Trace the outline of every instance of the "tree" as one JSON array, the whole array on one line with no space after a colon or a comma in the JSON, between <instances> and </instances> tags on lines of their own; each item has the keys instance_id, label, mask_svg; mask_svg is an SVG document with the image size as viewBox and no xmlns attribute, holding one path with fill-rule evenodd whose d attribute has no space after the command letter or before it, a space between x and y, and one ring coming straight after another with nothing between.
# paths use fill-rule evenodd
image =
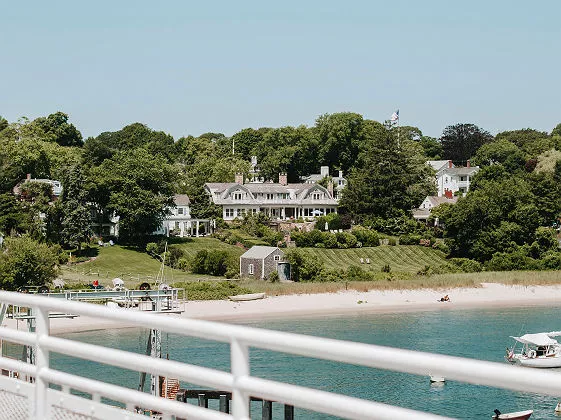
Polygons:
<instances>
[{"instance_id":1,"label":"tree","mask_svg":"<svg viewBox=\"0 0 561 420\"><path fill-rule=\"evenodd\" d=\"M73 124L68 123L68 115L62 112L55 112L57 113L51 114L47 117L40 117L34 120L32 124L40 128L45 134L48 139L57 143L62 146L82 146L82 135Z\"/></svg>"},{"instance_id":2,"label":"tree","mask_svg":"<svg viewBox=\"0 0 561 420\"><path fill-rule=\"evenodd\" d=\"M552 129L551 136L561 136L561 122L560 124L559 122L553 130Z\"/></svg>"},{"instance_id":3,"label":"tree","mask_svg":"<svg viewBox=\"0 0 561 420\"><path fill-rule=\"evenodd\" d=\"M360 114L348 112L328 114L317 117L314 132L319 144L319 162L332 168L339 168L347 172L352 167L357 158L362 137L362 132L363 118Z\"/></svg>"},{"instance_id":4,"label":"tree","mask_svg":"<svg viewBox=\"0 0 561 420\"><path fill-rule=\"evenodd\" d=\"M429 159L434 160L438 160L441 158L443 150L441 144L438 139L431 137L425 136L421 136L420 143L423 148L425 156Z\"/></svg>"},{"instance_id":5,"label":"tree","mask_svg":"<svg viewBox=\"0 0 561 420\"><path fill-rule=\"evenodd\" d=\"M365 139L358 160L348 177L347 187L343 190L340 204L342 211L357 216L365 216L370 215L385 218L395 217L410 211L412 207L419 204L425 196L435 188L430 175L430 168L425 164L421 146L417 142L404 141L399 148L395 130L384 129L379 131L377 125L371 125L369 132L364 133Z\"/></svg>"},{"instance_id":6,"label":"tree","mask_svg":"<svg viewBox=\"0 0 561 420\"><path fill-rule=\"evenodd\" d=\"M55 252L45 244L36 241L27 236L16 238L7 238L5 242L4 249L0 256L0 288L6 290L16 290L20 287L24 286L33 285L37 286L49 283L56 277L57 273L56 262L57 264L57 256Z\"/></svg>"},{"instance_id":7,"label":"tree","mask_svg":"<svg viewBox=\"0 0 561 420\"><path fill-rule=\"evenodd\" d=\"M6 128L7 128L9 124L7 120L1 116L0 117L0 131L2 131Z\"/></svg>"},{"instance_id":8,"label":"tree","mask_svg":"<svg viewBox=\"0 0 561 420\"><path fill-rule=\"evenodd\" d=\"M119 236L122 241L137 245L142 245L146 238L160 227L168 208L173 206L174 183L178 176L178 170L169 164L160 156L153 156L142 148L119 152L111 159L106 159L99 167L92 170L92 180L96 187L90 193L101 207L119 216Z\"/></svg>"},{"instance_id":9,"label":"tree","mask_svg":"<svg viewBox=\"0 0 561 420\"><path fill-rule=\"evenodd\" d=\"M259 147L260 143L262 143L264 138L264 134L268 131L263 129L256 130L252 128L246 128L233 135L230 140L234 147L235 153L239 155L242 159L249 160L254 153L254 150Z\"/></svg>"},{"instance_id":10,"label":"tree","mask_svg":"<svg viewBox=\"0 0 561 420\"><path fill-rule=\"evenodd\" d=\"M26 217L21 207L12 192L0 194L0 233L2 233L6 236L10 235L12 231L19 233L23 233L26 223Z\"/></svg>"},{"instance_id":11,"label":"tree","mask_svg":"<svg viewBox=\"0 0 561 420\"><path fill-rule=\"evenodd\" d=\"M473 124L456 124L445 128L440 140L443 150L442 159L452 160L458 163L464 163L474 155L481 146L494 140L490 133L480 128Z\"/></svg>"},{"instance_id":12,"label":"tree","mask_svg":"<svg viewBox=\"0 0 561 420\"><path fill-rule=\"evenodd\" d=\"M76 247L80 252L82 242L86 242L92 233L90 209L88 205L88 193L85 187L85 181L80 166L75 166L69 172L63 182L64 189L60 200L62 217L61 224L62 229L61 236L64 243Z\"/></svg>"},{"instance_id":13,"label":"tree","mask_svg":"<svg viewBox=\"0 0 561 420\"><path fill-rule=\"evenodd\" d=\"M471 162L475 165L486 166L500 164L504 166L507 171L513 172L524 167L526 160L524 152L517 146L513 143L503 139L485 144L479 148Z\"/></svg>"},{"instance_id":14,"label":"tree","mask_svg":"<svg viewBox=\"0 0 561 420\"><path fill-rule=\"evenodd\" d=\"M553 141L548 133L539 131L534 129L527 128L523 129L501 132L496 135L496 140L506 140L518 146L531 157L535 157L545 151L553 148Z\"/></svg>"}]
</instances>

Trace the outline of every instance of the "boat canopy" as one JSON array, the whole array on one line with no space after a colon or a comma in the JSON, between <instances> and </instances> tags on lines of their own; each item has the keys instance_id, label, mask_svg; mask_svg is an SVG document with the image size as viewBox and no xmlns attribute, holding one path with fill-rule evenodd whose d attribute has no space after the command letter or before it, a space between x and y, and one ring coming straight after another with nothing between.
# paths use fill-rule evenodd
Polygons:
<instances>
[{"instance_id":1,"label":"boat canopy","mask_svg":"<svg viewBox=\"0 0 561 420\"><path fill-rule=\"evenodd\" d=\"M559 343L550 337L547 333L537 333L533 334L526 334L520 337L510 336L517 341L524 344L529 344L539 346L544 346L555 345Z\"/></svg>"}]
</instances>

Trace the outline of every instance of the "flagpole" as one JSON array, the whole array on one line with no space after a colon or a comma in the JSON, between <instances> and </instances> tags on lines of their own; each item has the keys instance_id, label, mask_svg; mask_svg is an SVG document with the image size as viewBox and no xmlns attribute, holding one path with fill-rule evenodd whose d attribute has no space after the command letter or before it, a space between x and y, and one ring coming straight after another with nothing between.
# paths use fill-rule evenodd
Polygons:
<instances>
[{"instance_id":1,"label":"flagpole","mask_svg":"<svg viewBox=\"0 0 561 420\"><path fill-rule=\"evenodd\" d=\"M397 116L397 147L400 147L399 136L399 113Z\"/></svg>"}]
</instances>

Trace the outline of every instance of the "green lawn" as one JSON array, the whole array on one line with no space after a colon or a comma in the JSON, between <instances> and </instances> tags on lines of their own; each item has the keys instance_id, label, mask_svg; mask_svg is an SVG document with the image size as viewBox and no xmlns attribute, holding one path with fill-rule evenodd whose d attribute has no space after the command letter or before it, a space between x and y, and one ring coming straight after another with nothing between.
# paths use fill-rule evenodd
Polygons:
<instances>
[{"instance_id":1,"label":"green lawn","mask_svg":"<svg viewBox=\"0 0 561 420\"><path fill-rule=\"evenodd\" d=\"M395 246L388 246L370 247L347 249L337 249L303 248L305 252L317 258L323 262L328 269L347 269L353 265L360 266L365 269L369 269L375 271L380 271L382 266L389 264L392 271L415 273L427 265L434 267L446 263L443 253L428 247L399 245ZM370 261L370 264L366 264L367 257ZM364 264L359 263L362 257Z\"/></svg>"},{"instance_id":2,"label":"green lawn","mask_svg":"<svg viewBox=\"0 0 561 420\"><path fill-rule=\"evenodd\" d=\"M114 245L116 246L98 248L98 253L94 260L71 266L63 266L61 277L68 283L77 282L90 283L97 278L103 286L112 285L111 280L116 277L123 279L127 287L133 287L142 282L154 282L161 266L160 262L144 252L140 252L130 248ZM181 281L193 281L216 280L216 277L189 273L165 267L165 282L170 283ZM186 254L193 255L200 249L209 249L209 245L216 246L215 242L209 243L204 241L215 241L222 245L221 241L205 238L193 239L193 243L181 244L181 248L185 248ZM237 247L226 245L225 246L237 249Z\"/></svg>"},{"instance_id":3,"label":"green lawn","mask_svg":"<svg viewBox=\"0 0 561 420\"><path fill-rule=\"evenodd\" d=\"M383 265L389 264L393 272L415 273L427 265L435 267L445 263L444 254L431 248L416 246L380 246L370 248L338 249L304 248L305 252L321 260L327 269L347 269L352 265L358 265L365 269L379 272ZM113 278L118 277L124 280L127 287L134 287L143 282L153 283L160 269L159 261L142 252L129 248L116 245L111 247L92 248L92 255L97 254L93 260L68 267L63 267L62 278L69 283L76 282L90 283L97 278L105 286L110 285ZM187 257L192 258L199 250L224 250L237 260L244 251L242 248L224 243L214 238L192 238L192 239L174 242L173 246L178 247L184 251ZM221 278L184 272L165 267L165 282L170 283L196 281L215 281ZM371 264L360 264L360 258L369 259Z\"/></svg>"}]
</instances>

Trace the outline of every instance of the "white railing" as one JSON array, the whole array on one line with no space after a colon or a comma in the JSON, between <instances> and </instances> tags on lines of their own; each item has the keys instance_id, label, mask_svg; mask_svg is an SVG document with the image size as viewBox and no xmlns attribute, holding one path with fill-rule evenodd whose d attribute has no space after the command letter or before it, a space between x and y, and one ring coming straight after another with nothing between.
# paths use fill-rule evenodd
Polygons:
<instances>
[{"instance_id":1,"label":"white railing","mask_svg":"<svg viewBox=\"0 0 561 420\"><path fill-rule=\"evenodd\" d=\"M250 373L249 346L297 355L427 376L431 374L458 381L526 392L530 389L535 393L560 397L561 393L561 376L553 372L517 368L509 365L358 343L280 332L192 319L177 318L32 295L0 291L0 302L33 308L36 319L36 333L0 328L0 339L35 347L36 365L1 357L0 367L36 378L32 383L0 376L0 398L12 398L14 393L26 398L29 404L29 419L50 419L54 409L89 410L84 415L100 418L143 418L131 411L137 406L163 413L163 418L169 419L173 416L201 419L250 419L249 404L251 396L346 418L359 419L445 419L440 416L299 386L253 377ZM116 321L144 328L151 328L178 334L229 343L231 350L231 373L169 360L151 358L147 356L51 336L48 315L50 311L69 313ZM49 366L49 351L136 371L177 378L184 381L232 393L232 415L180 402L163 399L138 391L58 371ZM128 408L129 412L100 403L101 397L121 402ZM87 400L70 394L71 389L91 394L93 399ZM49 383L61 386L62 392L49 388Z\"/></svg>"}]
</instances>

